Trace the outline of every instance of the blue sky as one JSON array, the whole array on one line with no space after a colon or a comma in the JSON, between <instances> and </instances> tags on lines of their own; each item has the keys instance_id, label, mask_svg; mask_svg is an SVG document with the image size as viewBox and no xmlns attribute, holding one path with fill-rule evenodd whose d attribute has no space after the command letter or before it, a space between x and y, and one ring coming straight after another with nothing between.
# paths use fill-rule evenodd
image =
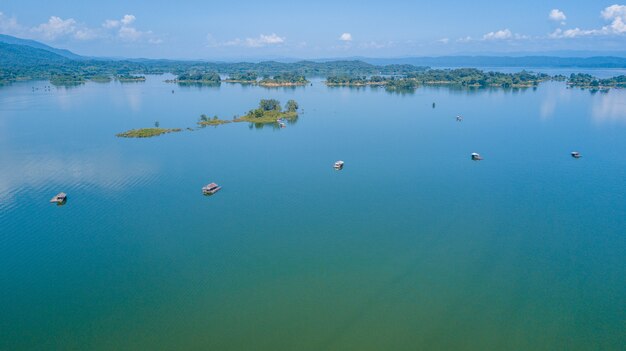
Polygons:
<instances>
[{"instance_id":1,"label":"blue sky","mask_svg":"<svg viewBox=\"0 0 626 351\"><path fill-rule=\"evenodd\" d=\"M540 0L510 1L396 1L392 0L370 3L363 1L210 1L112 0L104 1L72 0L56 1L26 0L10 0L0 3L0 33L38 40L50 45L69 49L83 55L163 58L214 59L277 58L327 58L360 56L379 57L428 56L459 54L505 54L557 52L561 51L626 52L626 2L587 0L576 1L570 0L552 1Z\"/></svg>"}]
</instances>

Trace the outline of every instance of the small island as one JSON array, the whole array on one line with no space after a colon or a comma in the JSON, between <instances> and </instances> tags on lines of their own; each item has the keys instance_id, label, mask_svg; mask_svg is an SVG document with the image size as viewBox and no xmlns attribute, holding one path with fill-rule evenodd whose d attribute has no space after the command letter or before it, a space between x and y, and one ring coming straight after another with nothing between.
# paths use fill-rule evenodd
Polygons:
<instances>
[{"instance_id":1,"label":"small island","mask_svg":"<svg viewBox=\"0 0 626 351\"><path fill-rule=\"evenodd\" d=\"M230 123L231 121L219 119L217 115L216 115L211 118L204 114L202 114L197 124L202 127L209 126L216 126L218 125Z\"/></svg>"},{"instance_id":2,"label":"small island","mask_svg":"<svg viewBox=\"0 0 626 351\"><path fill-rule=\"evenodd\" d=\"M144 82L146 79L146 77L144 76L135 75L127 74L121 74L123 75L119 75L115 78L120 82Z\"/></svg>"},{"instance_id":3,"label":"small island","mask_svg":"<svg viewBox=\"0 0 626 351\"><path fill-rule=\"evenodd\" d=\"M217 115L210 117L205 114L201 115L197 123L200 128L211 126L217 126L234 122L248 122L260 127L267 124L273 124L276 126L285 127L285 123L297 121L299 105L295 100L288 100L283 109L279 100L274 99L261 99L258 108L250 110L246 115L240 117L234 116L232 121L220 119ZM155 122L155 128L147 128L135 129L116 134L117 137L130 138L146 138L153 137L168 133L181 132L181 128L166 129L159 127L159 122ZM193 131L191 127L186 130Z\"/></svg>"},{"instance_id":4,"label":"small island","mask_svg":"<svg viewBox=\"0 0 626 351\"><path fill-rule=\"evenodd\" d=\"M265 87L282 87L299 86L303 86L309 83L305 76L294 73L283 73L272 76L274 77L265 76L261 79L258 84Z\"/></svg>"},{"instance_id":5,"label":"small island","mask_svg":"<svg viewBox=\"0 0 626 351\"><path fill-rule=\"evenodd\" d=\"M50 77L50 84L57 86L68 86L84 84L85 80L84 76L75 74L55 74Z\"/></svg>"},{"instance_id":6,"label":"small island","mask_svg":"<svg viewBox=\"0 0 626 351\"><path fill-rule=\"evenodd\" d=\"M329 76L326 81L326 85L331 86L364 86L368 85L385 86L387 90L401 90L414 89L421 85L458 86L472 88L491 87L514 88L526 88L536 86L540 83L552 79L549 75L541 73L534 73L523 71L516 73L486 72L477 69L465 68L459 69L431 69L419 70L399 76L383 76L375 75L370 77L362 76L350 76L346 75L334 76Z\"/></svg>"},{"instance_id":7,"label":"small island","mask_svg":"<svg viewBox=\"0 0 626 351\"><path fill-rule=\"evenodd\" d=\"M295 121L298 117L297 111L299 107L298 103L294 100L290 100L286 103L284 111L282 108L279 101L274 99L262 99L259 104L258 108L251 110L244 116L235 118L233 122L249 122L257 124L263 124L278 123L282 120L287 121Z\"/></svg>"},{"instance_id":8,"label":"small island","mask_svg":"<svg viewBox=\"0 0 626 351\"><path fill-rule=\"evenodd\" d=\"M255 72L250 71L250 72L237 73L233 73L228 76L229 77L224 80L224 82L232 83L249 84L257 84L258 74Z\"/></svg>"},{"instance_id":9,"label":"small island","mask_svg":"<svg viewBox=\"0 0 626 351\"><path fill-rule=\"evenodd\" d=\"M581 88L585 89L596 90L607 90L611 88L626 88L626 76L622 75L610 78L604 79L600 79L588 74L578 73L580 74L571 74L567 82L568 86Z\"/></svg>"},{"instance_id":10,"label":"small island","mask_svg":"<svg viewBox=\"0 0 626 351\"><path fill-rule=\"evenodd\" d=\"M199 72L193 71L191 72L183 73L178 75L176 79L170 80L165 81L169 83L188 84L216 85L219 85L221 82L221 78L219 74L214 72Z\"/></svg>"},{"instance_id":11,"label":"small island","mask_svg":"<svg viewBox=\"0 0 626 351\"><path fill-rule=\"evenodd\" d=\"M164 134L183 131L179 128L170 129L162 128L154 127L156 128L147 128L135 129L127 131L122 133L116 134L117 137L128 138L146 138L158 136Z\"/></svg>"}]
</instances>

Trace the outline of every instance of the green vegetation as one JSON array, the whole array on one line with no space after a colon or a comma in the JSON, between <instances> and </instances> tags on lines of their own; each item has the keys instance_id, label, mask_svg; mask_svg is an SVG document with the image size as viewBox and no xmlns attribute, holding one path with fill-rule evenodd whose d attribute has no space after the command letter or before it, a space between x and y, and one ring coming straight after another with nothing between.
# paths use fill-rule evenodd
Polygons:
<instances>
[{"instance_id":1,"label":"green vegetation","mask_svg":"<svg viewBox=\"0 0 626 351\"><path fill-rule=\"evenodd\" d=\"M350 86L383 85L389 90L401 90L414 89L420 85L444 85L468 87L511 87L515 88L536 86L541 82L552 79L549 75L524 71L515 73L486 72L476 69L464 68L462 69L428 69L409 72L401 76L389 76L385 77L376 75L369 78L362 76L331 76L327 78L326 84L330 86Z\"/></svg>"},{"instance_id":2,"label":"green vegetation","mask_svg":"<svg viewBox=\"0 0 626 351\"><path fill-rule=\"evenodd\" d=\"M207 126L216 126L218 125L230 123L230 121L224 120L219 119L217 115L216 115L211 118L204 114L203 113L200 117L199 121L196 123L202 127Z\"/></svg>"},{"instance_id":3,"label":"green vegetation","mask_svg":"<svg viewBox=\"0 0 626 351\"><path fill-rule=\"evenodd\" d=\"M110 76L102 75L96 75L88 78L90 81L102 83L107 83L112 81L112 79Z\"/></svg>"},{"instance_id":4,"label":"green vegetation","mask_svg":"<svg viewBox=\"0 0 626 351\"><path fill-rule=\"evenodd\" d=\"M236 83L253 84L257 82L258 76L256 72L250 71L251 72L235 73L231 73L228 78L223 81L227 82Z\"/></svg>"},{"instance_id":5,"label":"green vegetation","mask_svg":"<svg viewBox=\"0 0 626 351\"><path fill-rule=\"evenodd\" d=\"M184 73L178 75L177 79L168 82L182 83L203 84L213 85L214 84L220 84L221 79L218 73L214 72L205 72L194 71L190 72Z\"/></svg>"},{"instance_id":6,"label":"green vegetation","mask_svg":"<svg viewBox=\"0 0 626 351\"><path fill-rule=\"evenodd\" d=\"M308 84L309 82L303 75L299 75L295 73L291 73L285 72L286 73L277 74L272 77L267 76L263 77L259 83L259 85L268 87L287 86L299 86Z\"/></svg>"},{"instance_id":7,"label":"green vegetation","mask_svg":"<svg viewBox=\"0 0 626 351\"><path fill-rule=\"evenodd\" d=\"M298 103L291 99L285 106L285 111L283 111L279 101L274 99L262 99L259 104L258 108L249 111L246 115L234 119L235 122L249 122L257 124L265 124L276 123L280 119L287 121L295 121L298 117L297 108L298 110Z\"/></svg>"},{"instance_id":8,"label":"green vegetation","mask_svg":"<svg viewBox=\"0 0 626 351\"><path fill-rule=\"evenodd\" d=\"M610 88L626 88L626 76L622 75L611 78L605 79L600 79L592 76L588 74L571 74L567 82L568 85L575 87L585 88L595 90L602 90Z\"/></svg>"},{"instance_id":9,"label":"green vegetation","mask_svg":"<svg viewBox=\"0 0 626 351\"><path fill-rule=\"evenodd\" d=\"M142 82L146 80L145 76L136 75L126 74L121 74L116 77L119 82Z\"/></svg>"},{"instance_id":10,"label":"green vegetation","mask_svg":"<svg viewBox=\"0 0 626 351\"><path fill-rule=\"evenodd\" d=\"M143 128L141 129L135 129L120 133L116 135L117 137L132 138L145 138L157 136L168 133L176 132L180 132L182 130L179 128L170 129L160 128Z\"/></svg>"},{"instance_id":11,"label":"green vegetation","mask_svg":"<svg viewBox=\"0 0 626 351\"><path fill-rule=\"evenodd\" d=\"M55 74L50 77L50 83L54 85L61 86L66 86L77 85L85 83L85 79L82 75L64 74Z\"/></svg>"}]
</instances>

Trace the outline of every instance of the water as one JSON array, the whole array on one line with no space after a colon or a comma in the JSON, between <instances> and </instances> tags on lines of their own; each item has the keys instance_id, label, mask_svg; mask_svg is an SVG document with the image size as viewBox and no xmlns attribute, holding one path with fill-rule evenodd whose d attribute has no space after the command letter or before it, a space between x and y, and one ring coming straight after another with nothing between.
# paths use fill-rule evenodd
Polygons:
<instances>
[{"instance_id":1,"label":"water","mask_svg":"<svg viewBox=\"0 0 626 351\"><path fill-rule=\"evenodd\" d=\"M81 87L31 90L48 82L18 83L0 89L0 350L136 350L140 349L257 350L489 350L620 350L626 343L626 91L593 94L556 83L544 83L536 90L460 90L422 87L413 94L390 94L381 89L326 88L321 82L297 89L270 89L224 84L219 87L179 87L164 83L162 76L153 76L145 83L89 83ZM200 114L228 117L252 109L260 98L296 99L304 110L297 123L282 129L233 124L142 139L116 139L115 133L160 123L161 127L193 127ZM224 189L210 199L201 195L200 187L215 180ZM68 203L60 208L47 201L60 190L69 193ZM334 171L331 164L340 158L347 162L343 171ZM483 154L482 162L469 161L473 151ZM582 152L582 159L572 159L570 151Z\"/></svg>"}]
</instances>

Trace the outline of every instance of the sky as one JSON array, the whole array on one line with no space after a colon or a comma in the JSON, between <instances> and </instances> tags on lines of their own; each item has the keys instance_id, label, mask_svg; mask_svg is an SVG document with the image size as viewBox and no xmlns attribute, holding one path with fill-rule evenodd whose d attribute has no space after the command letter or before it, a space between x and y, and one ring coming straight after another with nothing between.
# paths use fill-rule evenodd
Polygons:
<instances>
[{"instance_id":1,"label":"sky","mask_svg":"<svg viewBox=\"0 0 626 351\"><path fill-rule=\"evenodd\" d=\"M306 1L288 0L266 1L158 0L109 0L105 1L77 0L5 0L0 3L0 33L37 40L55 47L65 48L82 55L114 57L227 60L281 58L308 59L354 57L374 57L381 58L470 54L475 55L509 55L576 52L626 55L626 2L586 0L453 1L449 0L407 1L388 0L380 2L327 0Z\"/></svg>"}]
</instances>

